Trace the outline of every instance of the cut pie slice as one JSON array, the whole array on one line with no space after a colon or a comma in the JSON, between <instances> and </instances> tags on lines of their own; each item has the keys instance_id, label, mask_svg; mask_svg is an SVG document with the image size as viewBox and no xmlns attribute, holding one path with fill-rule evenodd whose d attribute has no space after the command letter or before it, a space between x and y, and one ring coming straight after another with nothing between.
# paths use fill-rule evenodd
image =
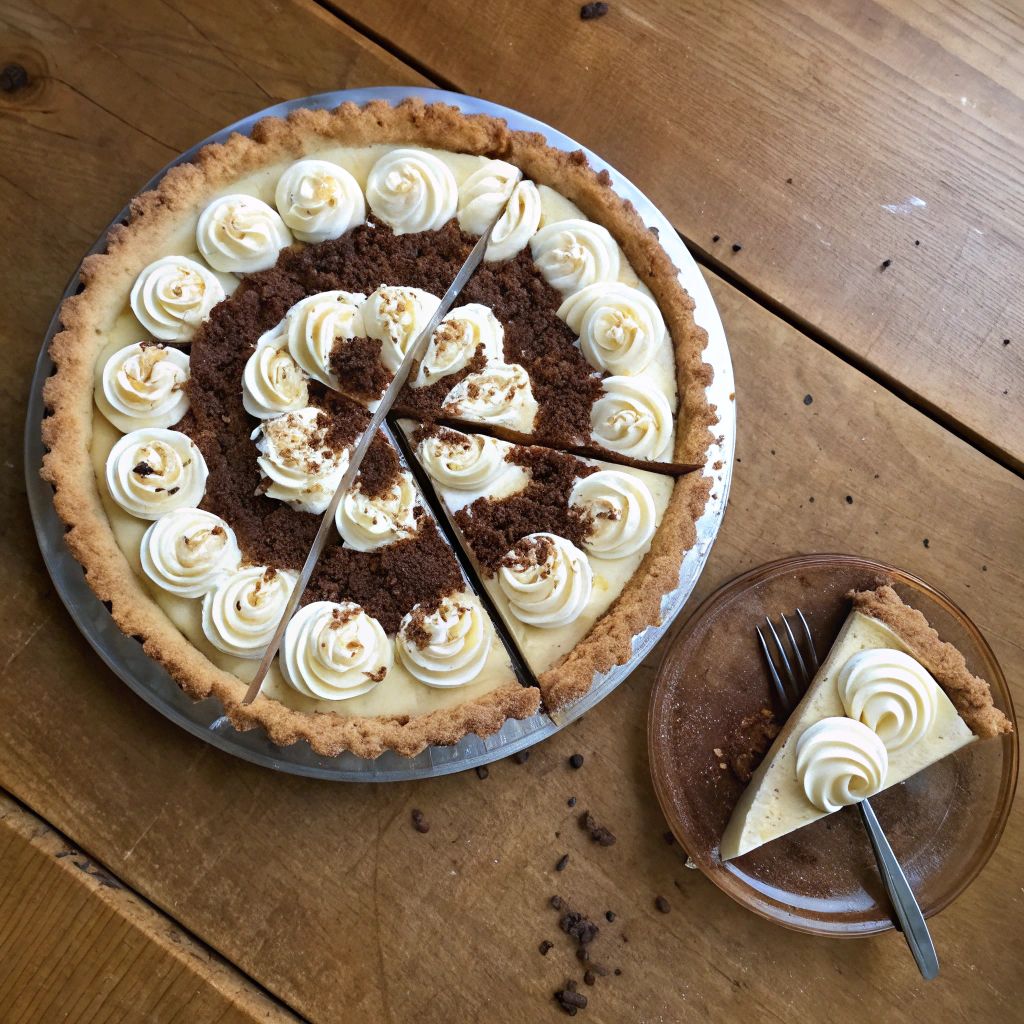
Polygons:
<instances>
[{"instance_id":1,"label":"cut pie slice","mask_svg":"<svg viewBox=\"0 0 1024 1024\"><path fill-rule=\"evenodd\" d=\"M1010 730L1010 722L993 706L988 684L971 674L957 649L939 640L920 612L905 605L889 586L852 595L855 604L828 655L739 800L719 845L722 861L738 857L848 805L897 784L979 738L994 736Z\"/></svg>"},{"instance_id":2,"label":"cut pie slice","mask_svg":"<svg viewBox=\"0 0 1024 1024\"><path fill-rule=\"evenodd\" d=\"M489 436L461 432L445 427L424 428L405 420L402 424L419 460L465 542L489 594L529 665L544 687L544 675L575 649L619 598L641 564L666 511L676 481L668 476L588 459L538 446L520 446Z\"/></svg>"}]
</instances>

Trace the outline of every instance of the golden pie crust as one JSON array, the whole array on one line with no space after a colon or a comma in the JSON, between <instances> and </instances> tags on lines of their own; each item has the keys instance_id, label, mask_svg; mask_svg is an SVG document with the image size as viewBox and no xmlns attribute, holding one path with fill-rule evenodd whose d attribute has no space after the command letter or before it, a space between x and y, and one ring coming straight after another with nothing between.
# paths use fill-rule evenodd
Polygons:
<instances>
[{"instance_id":1,"label":"golden pie crust","mask_svg":"<svg viewBox=\"0 0 1024 1024\"><path fill-rule=\"evenodd\" d=\"M332 111L300 109L283 118L260 119L249 138L235 133L227 143L205 146L190 163L171 168L156 188L133 199L128 221L109 230L106 253L87 256L80 273L84 288L60 307L62 327L49 348L57 370L43 388L47 414L41 430L47 449L42 476L55 487L54 506L66 527L66 541L99 599L108 603L119 629L138 640L194 700L215 696L236 729L263 728L272 741L283 746L304 738L321 755L334 756L346 749L370 759L389 749L410 757L432 744L454 744L470 732L487 738L509 718L524 719L537 712L542 695L549 710L566 706L586 694L595 675L629 659L633 637L660 620L661 597L677 587L682 557L696 542L695 523L704 510L713 481L694 472L678 479L652 547L616 602L561 664L539 676L540 690L508 684L477 699L419 716L348 717L333 713L297 712L263 694L250 706L240 704L247 685L213 664L184 637L150 596L117 545L99 496L91 459L94 364L126 294L142 268L166 253L165 240L184 217L201 209L217 191L270 163L303 157L319 140L355 147L384 143L410 144L503 159L517 165L529 177L558 191L613 234L638 276L654 293L674 342L679 403L675 460L704 465L717 417L705 394L713 373L701 356L708 337L693 321L693 302L679 283L676 267L630 203L614 193L608 173L592 171L582 152L569 153L548 147L540 134L510 131L503 120L484 115L463 115L454 107L409 99L394 107L376 100L361 108L349 102Z\"/></svg>"}]
</instances>

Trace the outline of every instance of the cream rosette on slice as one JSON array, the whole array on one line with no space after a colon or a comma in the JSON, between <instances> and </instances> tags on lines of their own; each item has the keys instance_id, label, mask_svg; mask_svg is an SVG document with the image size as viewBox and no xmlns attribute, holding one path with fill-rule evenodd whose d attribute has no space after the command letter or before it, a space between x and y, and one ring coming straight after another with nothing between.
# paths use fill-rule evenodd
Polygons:
<instances>
[{"instance_id":1,"label":"cream rosette on slice","mask_svg":"<svg viewBox=\"0 0 1024 1024\"><path fill-rule=\"evenodd\" d=\"M209 269L184 256L171 255L158 260L146 267L137 278L130 295L130 306L143 327L155 338L166 341L188 342L215 305L226 297L221 284Z\"/></svg>"},{"instance_id":2,"label":"cream rosette on slice","mask_svg":"<svg viewBox=\"0 0 1024 1024\"><path fill-rule=\"evenodd\" d=\"M647 460L658 460L670 454L667 450L672 433L673 421L671 408L665 395L649 383L637 378L622 376L610 376L601 381L603 393L595 402L591 410L592 439L605 447L630 457Z\"/></svg>"},{"instance_id":3,"label":"cream rosette on slice","mask_svg":"<svg viewBox=\"0 0 1024 1024\"><path fill-rule=\"evenodd\" d=\"M298 692L310 698L326 700L344 700L365 694L378 685L392 668L394 657L392 645L379 623L355 603L314 602L300 609L290 621L284 635L279 661L285 680Z\"/></svg>"},{"instance_id":4,"label":"cream rosette on slice","mask_svg":"<svg viewBox=\"0 0 1024 1024\"><path fill-rule=\"evenodd\" d=\"M657 349L665 339L666 327L658 306L653 299L636 289L617 282L600 282L581 289L563 302L556 314L579 336L581 351L591 366L615 375L635 376L641 373L650 363Z\"/></svg>"},{"instance_id":5,"label":"cream rosette on slice","mask_svg":"<svg viewBox=\"0 0 1024 1024\"><path fill-rule=\"evenodd\" d=\"M185 386L189 376L189 356L181 350L149 342L127 346L112 354L104 365L99 386L95 391L95 400L100 411L115 427L126 433L143 427L166 428L178 423L190 407Z\"/></svg>"},{"instance_id":6,"label":"cream rosette on slice","mask_svg":"<svg viewBox=\"0 0 1024 1024\"><path fill-rule=\"evenodd\" d=\"M521 170L513 165L502 160L490 160L467 178L458 190L458 218L460 229L470 234L481 235L495 219L505 206L522 176Z\"/></svg>"},{"instance_id":7,"label":"cream rosette on slice","mask_svg":"<svg viewBox=\"0 0 1024 1024\"><path fill-rule=\"evenodd\" d=\"M417 288L380 285L365 301L360 308L365 336L382 341L380 362L393 373L397 371L409 347L421 333L440 304L440 299L428 292Z\"/></svg>"},{"instance_id":8,"label":"cream rosette on slice","mask_svg":"<svg viewBox=\"0 0 1024 1024\"><path fill-rule=\"evenodd\" d=\"M391 543L413 536L418 530L415 511L419 496L410 473L403 470L383 494L371 497L363 493L359 480L342 498L336 516L336 526L345 544L358 551L372 551Z\"/></svg>"},{"instance_id":9,"label":"cream rosette on slice","mask_svg":"<svg viewBox=\"0 0 1024 1024\"><path fill-rule=\"evenodd\" d=\"M601 470L577 481L570 495L569 505L585 510L593 520L593 529L583 542L588 551L598 558L613 559L625 557L643 550L648 546L656 528L656 509L650 489L640 480L621 471Z\"/></svg>"},{"instance_id":10,"label":"cream rosette on slice","mask_svg":"<svg viewBox=\"0 0 1024 1024\"><path fill-rule=\"evenodd\" d=\"M905 652L889 649L873 649L858 652L849 659L838 674L838 690L847 715L871 729L883 743L890 755L908 750L931 730L938 712L939 686L926 668Z\"/></svg>"},{"instance_id":11,"label":"cream rosette on slice","mask_svg":"<svg viewBox=\"0 0 1024 1024\"><path fill-rule=\"evenodd\" d=\"M349 172L336 164L321 159L304 159L294 163L284 171L276 186L275 201L280 216L296 238L307 243L317 243L339 237L351 228L365 222L365 201L357 181Z\"/></svg>"},{"instance_id":12,"label":"cream rosette on slice","mask_svg":"<svg viewBox=\"0 0 1024 1024\"><path fill-rule=\"evenodd\" d=\"M538 229L542 213L541 200L537 187L532 181L522 180L515 186L503 212L492 231L485 254L485 261L493 262L509 259L525 248Z\"/></svg>"},{"instance_id":13,"label":"cream rosette on slice","mask_svg":"<svg viewBox=\"0 0 1024 1024\"><path fill-rule=\"evenodd\" d=\"M457 490L485 492L500 481L505 474L513 474L526 480L526 471L505 461L505 455L512 445L491 437L480 435L468 435L448 429L422 439L416 453L427 474L440 485Z\"/></svg>"},{"instance_id":14,"label":"cream rosette on slice","mask_svg":"<svg viewBox=\"0 0 1024 1024\"><path fill-rule=\"evenodd\" d=\"M470 683L478 676L485 663L490 649L491 637L483 610L475 596L466 593L451 597L444 597L435 611L426 614L418 605L403 618L396 639L400 660L415 678L426 685L439 688L456 687Z\"/></svg>"},{"instance_id":15,"label":"cream rosette on slice","mask_svg":"<svg viewBox=\"0 0 1024 1024\"><path fill-rule=\"evenodd\" d=\"M431 338L412 385L417 388L432 385L438 380L461 370L475 357L479 346L483 346L483 354L488 362L502 362L504 349L504 328L487 306L471 303L452 309L441 321Z\"/></svg>"},{"instance_id":16,"label":"cream rosette on slice","mask_svg":"<svg viewBox=\"0 0 1024 1024\"><path fill-rule=\"evenodd\" d=\"M140 549L142 567L148 577L165 591L186 598L200 598L240 565L241 555L233 529L220 517L197 508L182 508L174 510L153 523L146 531Z\"/></svg>"},{"instance_id":17,"label":"cream rosette on slice","mask_svg":"<svg viewBox=\"0 0 1024 1024\"><path fill-rule=\"evenodd\" d=\"M326 447L325 428L320 421L320 409L308 407L263 421L252 434L260 454L257 460L261 475L270 481L265 491L268 496L283 501L296 510L319 514L325 511L339 485L349 460L348 449L335 451Z\"/></svg>"},{"instance_id":18,"label":"cream rosette on slice","mask_svg":"<svg viewBox=\"0 0 1024 1024\"><path fill-rule=\"evenodd\" d=\"M204 259L217 271L244 274L267 269L275 265L281 249L293 244L291 233L276 210L258 198L243 194L223 196L211 202L200 215L196 235L197 246Z\"/></svg>"},{"instance_id":19,"label":"cream rosette on slice","mask_svg":"<svg viewBox=\"0 0 1024 1024\"><path fill-rule=\"evenodd\" d=\"M494 426L504 426L524 433L532 430L538 408L527 371L521 365L493 362L481 371L467 376L451 390L445 399L442 408L443 415L461 418Z\"/></svg>"},{"instance_id":20,"label":"cream rosette on slice","mask_svg":"<svg viewBox=\"0 0 1024 1024\"><path fill-rule=\"evenodd\" d=\"M820 720L804 731L797 744L796 775L808 799L819 810L831 813L875 794L881 790L888 770L888 756L885 746L875 732L858 721L843 717L831 717Z\"/></svg>"},{"instance_id":21,"label":"cream rosette on slice","mask_svg":"<svg viewBox=\"0 0 1024 1024\"><path fill-rule=\"evenodd\" d=\"M204 495L208 470L201 452L184 433L163 428L143 428L126 434L113 446L106 460L105 475L107 487L113 500L128 513L141 519L155 520L177 508L198 506Z\"/></svg>"},{"instance_id":22,"label":"cream rosette on slice","mask_svg":"<svg viewBox=\"0 0 1024 1024\"><path fill-rule=\"evenodd\" d=\"M369 173L366 189L366 199L373 213L390 226L396 234L412 233L439 229L457 213L458 189L452 172L442 160L425 150L403 148L391 151L380 158Z\"/></svg>"},{"instance_id":23,"label":"cream rosette on slice","mask_svg":"<svg viewBox=\"0 0 1024 1024\"><path fill-rule=\"evenodd\" d=\"M261 336L243 371L243 406L250 415L263 419L274 417L308 406L308 386L301 367L290 353L286 319Z\"/></svg>"},{"instance_id":24,"label":"cream rosette on slice","mask_svg":"<svg viewBox=\"0 0 1024 1024\"><path fill-rule=\"evenodd\" d=\"M301 300L289 309L284 322L288 340L288 349L292 357L306 374L335 390L338 386L337 378L331 369L330 358L336 342L366 336L361 307L366 297L360 293L352 293L340 290L318 293Z\"/></svg>"},{"instance_id":25,"label":"cream rosette on slice","mask_svg":"<svg viewBox=\"0 0 1024 1024\"><path fill-rule=\"evenodd\" d=\"M297 580L295 573L264 567L244 567L224 577L203 599L202 625L205 635L216 648L224 653L246 659L261 659L271 640L285 610Z\"/></svg>"},{"instance_id":26,"label":"cream rosette on slice","mask_svg":"<svg viewBox=\"0 0 1024 1024\"><path fill-rule=\"evenodd\" d=\"M553 534L541 532L528 535L518 542L502 560L498 573L499 587L508 601L511 613L523 623L543 628L551 628L566 625L578 617L589 602L593 583L592 570L585 554L568 540Z\"/></svg>"},{"instance_id":27,"label":"cream rosette on slice","mask_svg":"<svg viewBox=\"0 0 1024 1024\"><path fill-rule=\"evenodd\" d=\"M534 261L549 284L566 296L592 284L617 280L620 268L620 258L617 244L605 228L590 221L574 219L549 224L535 233L530 241Z\"/></svg>"}]
</instances>

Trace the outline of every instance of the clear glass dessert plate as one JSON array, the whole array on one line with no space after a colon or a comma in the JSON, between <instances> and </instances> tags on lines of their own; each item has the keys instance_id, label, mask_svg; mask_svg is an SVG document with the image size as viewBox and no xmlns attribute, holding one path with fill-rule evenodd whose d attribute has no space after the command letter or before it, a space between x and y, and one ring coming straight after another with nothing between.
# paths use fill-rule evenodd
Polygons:
<instances>
[{"instance_id":1,"label":"clear glass dessert plate","mask_svg":"<svg viewBox=\"0 0 1024 1024\"><path fill-rule=\"evenodd\" d=\"M849 610L847 591L891 584L904 602L920 610L943 639L960 649L971 671L989 682L995 705L1013 722L1014 712L1006 681L991 648L966 614L944 595L916 577L886 565L851 556L822 554L787 558L758 568L732 580L708 598L685 624L662 662L652 695L649 718L651 769L658 799L674 834L700 869L733 899L764 917L797 930L833 936L863 936L894 927L862 820L854 807L846 808L724 864L716 849L743 786L714 753L745 718L766 707L779 711L754 627L800 608L807 618L819 657L824 658ZM1012 734L973 743L870 799L926 917L946 907L977 877L997 845L1009 813L1017 778L1018 746L1016 728Z\"/></svg>"},{"instance_id":2,"label":"clear glass dessert plate","mask_svg":"<svg viewBox=\"0 0 1024 1024\"><path fill-rule=\"evenodd\" d=\"M704 358L714 369L714 381L706 393L719 412L718 441L711 451L708 466L720 461L722 469L706 471L715 478L714 494L697 525L698 542L682 563L678 588L662 599L662 624L634 638L631 661L597 677L586 697L554 718L542 712L525 721L508 721L498 733L484 740L472 734L454 746L429 748L411 759L388 752L371 761L346 753L332 759L315 754L305 741L285 747L274 745L261 730L238 733L223 716L220 704L212 699L196 703L184 694L160 665L147 658L138 643L123 636L106 610L87 585L82 570L63 544L64 529L52 506L52 488L38 476L44 454L39 430L44 411L41 386L54 369L48 354L49 342L61 326L56 312L44 340L32 384L25 431L25 460L28 496L41 550L55 586L77 625L109 667L140 696L180 726L221 749L267 767L298 774L345 781L397 781L441 775L483 765L541 741L594 706L624 680L657 643L692 592L719 529L729 493L735 443L734 379L728 346L715 304L697 265L671 225L650 200L606 162L565 135L519 112L479 99L434 89L388 87L333 92L281 103L246 118L205 139L162 169L141 191L151 189L171 166L190 160L205 144L225 141L233 131L247 134L263 116L283 116L297 108L333 108L348 100L361 105L378 98L395 103L412 96L452 104L468 114L482 113L504 118L511 128L542 133L550 145L569 151L583 149L594 169L608 169L617 193L632 202L646 224L659 230L660 240L680 272L679 279L696 303L695 321L709 333ZM77 271L65 292L65 297L78 290ZM106 230L89 251L103 251ZM113 223L127 219L127 205Z\"/></svg>"}]
</instances>

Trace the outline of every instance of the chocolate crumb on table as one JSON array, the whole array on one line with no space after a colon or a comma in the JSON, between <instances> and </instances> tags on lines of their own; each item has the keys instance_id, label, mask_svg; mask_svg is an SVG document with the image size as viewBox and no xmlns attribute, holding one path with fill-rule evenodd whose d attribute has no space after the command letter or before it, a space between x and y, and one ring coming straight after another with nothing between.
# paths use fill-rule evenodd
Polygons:
<instances>
[{"instance_id":1,"label":"chocolate crumb on table","mask_svg":"<svg viewBox=\"0 0 1024 1024\"><path fill-rule=\"evenodd\" d=\"M596 978L595 973L589 969L585 972L583 980L586 985L591 986L595 985Z\"/></svg>"},{"instance_id":2,"label":"chocolate crumb on table","mask_svg":"<svg viewBox=\"0 0 1024 1024\"><path fill-rule=\"evenodd\" d=\"M421 833L427 833L430 829L430 825L424 818L423 812L417 809L413 809L411 813L412 822L416 830Z\"/></svg>"},{"instance_id":3,"label":"chocolate crumb on table","mask_svg":"<svg viewBox=\"0 0 1024 1024\"><path fill-rule=\"evenodd\" d=\"M655 906L658 911L663 914L667 914L671 912L671 908L667 900L662 895L655 898Z\"/></svg>"},{"instance_id":4,"label":"chocolate crumb on table","mask_svg":"<svg viewBox=\"0 0 1024 1024\"><path fill-rule=\"evenodd\" d=\"M607 921L612 922L617 918L614 912L609 910L605 915Z\"/></svg>"},{"instance_id":5,"label":"chocolate crumb on table","mask_svg":"<svg viewBox=\"0 0 1024 1024\"><path fill-rule=\"evenodd\" d=\"M590 811L584 811L580 818L580 826L584 829L589 832L592 840L598 843L602 846L610 846L615 844L616 838L610 830L603 826L599 826Z\"/></svg>"},{"instance_id":6,"label":"chocolate crumb on table","mask_svg":"<svg viewBox=\"0 0 1024 1024\"><path fill-rule=\"evenodd\" d=\"M576 806L577 800L576 796L571 796L567 802L567 807L572 808Z\"/></svg>"},{"instance_id":7,"label":"chocolate crumb on table","mask_svg":"<svg viewBox=\"0 0 1024 1024\"><path fill-rule=\"evenodd\" d=\"M556 909L561 909L563 905L563 901L561 897L557 894L552 896L550 902L552 907Z\"/></svg>"},{"instance_id":8,"label":"chocolate crumb on table","mask_svg":"<svg viewBox=\"0 0 1024 1024\"><path fill-rule=\"evenodd\" d=\"M526 762L530 755L530 751L526 748L525 750L521 750L512 755L512 759L518 764L522 764Z\"/></svg>"},{"instance_id":9,"label":"chocolate crumb on table","mask_svg":"<svg viewBox=\"0 0 1024 1024\"><path fill-rule=\"evenodd\" d=\"M732 246L732 251L737 253L742 250L742 245L738 243L734 243Z\"/></svg>"},{"instance_id":10,"label":"chocolate crumb on table","mask_svg":"<svg viewBox=\"0 0 1024 1024\"><path fill-rule=\"evenodd\" d=\"M582 6L580 10L580 20L593 20L602 17L608 13L609 8L607 2L591 2Z\"/></svg>"},{"instance_id":11,"label":"chocolate crumb on table","mask_svg":"<svg viewBox=\"0 0 1024 1024\"><path fill-rule=\"evenodd\" d=\"M554 947L552 946L555 944L548 940L545 940L540 943L538 949L541 955L546 956L549 950Z\"/></svg>"},{"instance_id":12,"label":"chocolate crumb on table","mask_svg":"<svg viewBox=\"0 0 1024 1024\"><path fill-rule=\"evenodd\" d=\"M881 265L881 271L883 271L893 264L891 259L885 259Z\"/></svg>"},{"instance_id":13,"label":"chocolate crumb on table","mask_svg":"<svg viewBox=\"0 0 1024 1024\"><path fill-rule=\"evenodd\" d=\"M489 774L489 768L485 765L477 766L475 770L477 775L479 779L483 780L488 778Z\"/></svg>"},{"instance_id":14,"label":"chocolate crumb on table","mask_svg":"<svg viewBox=\"0 0 1024 1024\"><path fill-rule=\"evenodd\" d=\"M578 769L584 764L584 758L582 754L576 753L571 756L568 760L570 766L574 769Z\"/></svg>"},{"instance_id":15,"label":"chocolate crumb on table","mask_svg":"<svg viewBox=\"0 0 1024 1024\"><path fill-rule=\"evenodd\" d=\"M569 861L569 854L565 853L559 860L556 865L556 871L560 872L564 870L567 865Z\"/></svg>"}]
</instances>

